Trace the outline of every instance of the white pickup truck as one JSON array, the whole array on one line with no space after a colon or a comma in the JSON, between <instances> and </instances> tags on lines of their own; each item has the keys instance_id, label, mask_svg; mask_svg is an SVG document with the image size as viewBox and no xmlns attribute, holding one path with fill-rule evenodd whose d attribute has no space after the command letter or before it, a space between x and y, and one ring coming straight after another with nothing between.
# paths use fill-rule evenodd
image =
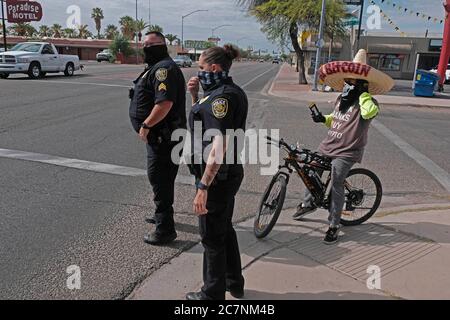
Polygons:
<instances>
[{"instance_id":1,"label":"white pickup truck","mask_svg":"<svg viewBox=\"0 0 450 320\"><path fill-rule=\"evenodd\" d=\"M72 76L74 72L80 69L80 62L78 56L74 55L64 55L58 54L56 47L52 44L44 42L25 42L16 44L10 51L0 53L0 78L4 79L8 78L10 74L15 74L20 73L27 74L30 78L35 79L43 77L48 73L56 73L63 72L67 76Z\"/></svg>"}]
</instances>

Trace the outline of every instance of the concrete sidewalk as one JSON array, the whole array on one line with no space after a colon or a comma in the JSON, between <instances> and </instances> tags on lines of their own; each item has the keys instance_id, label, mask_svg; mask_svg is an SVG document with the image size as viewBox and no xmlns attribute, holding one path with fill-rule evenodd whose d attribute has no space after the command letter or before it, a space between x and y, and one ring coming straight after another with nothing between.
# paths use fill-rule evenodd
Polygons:
<instances>
[{"instance_id":1,"label":"concrete sidewalk","mask_svg":"<svg viewBox=\"0 0 450 320\"><path fill-rule=\"evenodd\" d=\"M450 278L447 273L450 262L450 203L425 207L421 206L403 207L381 210L368 223L354 227L343 227L339 243L330 246L323 244L322 239L327 228L325 211L321 210L307 217L302 221L292 221L293 209L283 211L274 229L265 239L257 240L253 234L253 219L236 225L240 247L246 285L244 299L257 300L350 299L450 299ZM202 248L200 244L187 252L183 253L150 276L130 295L129 299L162 300L183 300L186 292L199 290L202 285ZM371 266L379 267L381 274L381 289L368 289L367 282L372 273L367 269ZM234 299L227 293L227 299Z\"/></svg>"},{"instance_id":2,"label":"concrete sidewalk","mask_svg":"<svg viewBox=\"0 0 450 320\"><path fill-rule=\"evenodd\" d=\"M298 74L295 70L295 68L287 64L283 64L269 91L269 94L280 98L287 98L302 101L321 103L334 103L340 92L332 92L312 91L312 85L298 85ZM379 95L375 97L380 103L388 105L416 106L419 107L450 107L450 95L436 93L436 96L431 98L420 97L416 97L409 93L405 92L405 88L401 87L396 92L395 90L388 95ZM308 75L308 82L312 83L313 79Z\"/></svg>"}]
</instances>

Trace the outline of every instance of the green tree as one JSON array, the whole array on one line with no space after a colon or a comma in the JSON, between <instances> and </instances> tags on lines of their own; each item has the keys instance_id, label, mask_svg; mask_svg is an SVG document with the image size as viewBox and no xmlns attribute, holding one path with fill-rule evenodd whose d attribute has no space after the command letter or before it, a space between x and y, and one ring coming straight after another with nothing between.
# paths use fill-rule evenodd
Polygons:
<instances>
[{"instance_id":1,"label":"green tree","mask_svg":"<svg viewBox=\"0 0 450 320\"><path fill-rule=\"evenodd\" d=\"M51 29L46 25L41 25L39 28L39 32L38 32L40 37L49 37L53 34L51 34Z\"/></svg>"},{"instance_id":2,"label":"green tree","mask_svg":"<svg viewBox=\"0 0 450 320\"><path fill-rule=\"evenodd\" d=\"M180 40L179 39L177 35L170 34L166 34L165 36L167 40L168 40L171 45L173 45L173 44L176 40Z\"/></svg>"},{"instance_id":3,"label":"green tree","mask_svg":"<svg viewBox=\"0 0 450 320\"><path fill-rule=\"evenodd\" d=\"M124 54L127 57L133 54L133 50L130 43L128 38L123 35L118 34L113 40L109 48L116 57L119 52L120 52Z\"/></svg>"},{"instance_id":4,"label":"green tree","mask_svg":"<svg viewBox=\"0 0 450 320\"><path fill-rule=\"evenodd\" d=\"M78 38L85 39L92 36L92 34L88 29L88 25L82 25L78 26Z\"/></svg>"},{"instance_id":5,"label":"green tree","mask_svg":"<svg viewBox=\"0 0 450 320\"><path fill-rule=\"evenodd\" d=\"M142 19L135 21L135 31L138 35L140 32L142 36L142 31L144 31L149 25Z\"/></svg>"},{"instance_id":6,"label":"green tree","mask_svg":"<svg viewBox=\"0 0 450 320\"><path fill-rule=\"evenodd\" d=\"M118 30L117 26L110 24L111 25L107 25L105 29L105 35L108 40L112 40L119 34L119 30Z\"/></svg>"},{"instance_id":7,"label":"green tree","mask_svg":"<svg viewBox=\"0 0 450 320\"><path fill-rule=\"evenodd\" d=\"M77 31L75 29L71 28L66 28L62 30L62 33L64 37L69 38L75 38L77 35Z\"/></svg>"},{"instance_id":8,"label":"green tree","mask_svg":"<svg viewBox=\"0 0 450 320\"><path fill-rule=\"evenodd\" d=\"M104 20L103 10L100 8L97 7L92 9L91 18L94 19L96 27L98 40L99 39L101 38L101 33L100 35L102 24L101 26L103 18Z\"/></svg>"},{"instance_id":9,"label":"green tree","mask_svg":"<svg viewBox=\"0 0 450 320\"><path fill-rule=\"evenodd\" d=\"M9 27L9 31L14 35L16 36L29 37L33 37L36 33L37 35L37 31L31 24L27 23L16 23Z\"/></svg>"},{"instance_id":10,"label":"green tree","mask_svg":"<svg viewBox=\"0 0 450 320\"><path fill-rule=\"evenodd\" d=\"M307 84L305 73L305 62L304 53L298 41L299 31L299 27L310 30L317 30L320 23L321 9L321 1L313 0L239 0L239 3L247 7L251 15L255 16L262 25L262 31L266 33L268 38L274 42L278 42L281 47L285 47L290 42L296 53L298 59L299 73L299 84ZM345 11L343 2L340 0L327 0L326 33L331 26L335 26L342 25Z\"/></svg>"},{"instance_id":11,"label":"green tree","mask_svg":"<svg viewBox=\"0 0 450 320\"><path fill-rule=\"evenodd\" d=\"M161 26L154 24L156 25L152 25L148 26L148 32L158 32L163 33L163 28Z\"/></svg>"},{"instance_id":12,"label":"green tree","mask_svg":"<svg viewBox=\"0 0 450 320\"><path fill-rule=\"evenodd\" d=\"M119 23L121 27L121 31L123 36L129 40L131 40L134 38L135 28L135 20L130 16L125 16L120 18Z\"/></svg>"},{"instance_id":13,"label":"green tree","mask_svg":"<svg viewBox=\"0 0 450 320\"><path fill-rule=\"evenodd\" d=\"M54 38L61 38L62 32L62 26L59 24L53 24L51 28L51 32L52 32Z\"/></svg>"}]
</instances>

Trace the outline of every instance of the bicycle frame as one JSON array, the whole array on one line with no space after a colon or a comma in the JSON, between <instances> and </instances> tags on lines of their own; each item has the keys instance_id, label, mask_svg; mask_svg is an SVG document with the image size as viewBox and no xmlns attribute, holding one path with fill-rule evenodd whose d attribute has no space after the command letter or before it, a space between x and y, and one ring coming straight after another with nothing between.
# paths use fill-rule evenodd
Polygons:
<instances>
[{"instance_id":1,"label":"bicycle frame","mask_svg":"<svg viewBox=\"0 0 450 320\"><path fill-rule=\"evenodd\" d=\"M327 171L331 171L331 165L321 156L306 149L299 150L296 148L290 146L281 139L280 141L276 141L269 137L267 137L268 141L277 143L277 145L287 153L287 157L283 157L284 165L280 166L278 174L283 174L286 178L288 184L289 182L291 173L295 170L313 197L316 206L324 208L328 207L327 203L328 203L326 195L329 195L329 186L330 176L328 176L326 184L324 184L321 179L316 180L317 170ZM312 170L312 178L308 175ZM288 173L284 172L283 169L287 169Z\"/></svg>"}]
</instances>

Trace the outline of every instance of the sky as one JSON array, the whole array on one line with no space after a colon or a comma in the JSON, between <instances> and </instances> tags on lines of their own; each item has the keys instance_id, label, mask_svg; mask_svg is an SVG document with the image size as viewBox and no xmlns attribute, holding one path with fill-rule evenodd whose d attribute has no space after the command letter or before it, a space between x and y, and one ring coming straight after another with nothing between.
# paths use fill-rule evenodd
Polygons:
<instances>
[{"instance_id":1,"label":"sky","mask_svg":"<svg viewBox=\"0 0 450 320\"><path fill-rule=\"evenodd\" d=\"M209 11L196 13L184 19L185 30L184 35L184 40L205 40L212 34L212 28L222 25L231 25L231 27L223 27L218 29L215 34L219 36L222 40L221 44L229 42L235 43L239 40L239 46L246 48L250 46L257 50L278 50L278 46L267 40L265 35L260 31L261 26L253 17L249 17L243 8L237 5L237 0L150 0L151 23L161 25L166 33L177 34L181 39L181 16L195 10L207 10ZM75 5L81 8L81 24L88 24L91 31L95 33L95 24L90 17L93 6L103 8L105 18L102 23L103 27L109 24L118 24L119 18L125 15L135 16L135 0L40 0L44 11L43 21L34 24L36 28L40 24L52 25L54 23L58 23L66 27L66 21L70 15L66 12L69 6ZM373 0L395 23L406 35L424 35L427 28L430 34L442 35L443 25L426 20L397 9L399 5L437 18L443 19L444 11L441 0L384 0ZM138 0L138 17L149 20L149 0ZM369 31L372 33L399 34L389 23L382 19L381 29ZM367 10L371 0L365 0ZM396 3L396 8L392 7L392 3ZM349 7L353 11L357 7ZM367 13L364 19L366 21Z\"/></svg>"}]
</instances>

